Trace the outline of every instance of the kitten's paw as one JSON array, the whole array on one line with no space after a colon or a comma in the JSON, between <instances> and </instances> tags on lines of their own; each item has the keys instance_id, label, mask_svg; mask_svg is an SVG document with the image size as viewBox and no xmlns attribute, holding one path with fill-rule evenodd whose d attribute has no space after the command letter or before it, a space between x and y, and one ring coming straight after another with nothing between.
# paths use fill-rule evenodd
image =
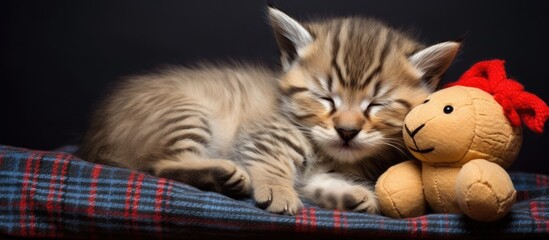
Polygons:
<instances>
[{"instance_id":1,"label":"kitten's paw","mask_svg":"<svg viewBox=\"0 0 549 240\"><path fill-rule=\"evenodd\" d=\"M155 174L158 176L167 178L182 182L207 191L215 191L234 198L246 197L250 195L251 183L250 176L242 169L229 160L219 159L213 159L209 160L206 160L183 164L172 161L166 161L161 164Z\"/></svg>"},{"instance_id":2,"label":"kitten's paw","mask_svg":"<svg viewBox=\"0 0 549 240\"><path fill-rule=\"evenodd\" d=\"M325 208L359 212L365 212L375 214L379 212L379 207L378 202L373 191L363 186L356 185L338 189L327 189L319 188L315 190L314 198L312 200L317 204Z\"/></svg>"},{"instance_id":3,"label":"kitten's paw","mask_svg":"<svg viewBox=\"0 0 549 240\"><path fill-rule=\"evenodd\" d=\"M254 198L256 202L257 206L270 212L278 214L295 215L297 212L303 205L296 192L291 186L273 185L265 185L254 189Z\"/></svg>"},{"instance_id":4,"label":"kitten's paw","mask_svg":"<svg viewBox=\"0 0 549 240\"><path fill-rule=\"evenodd\" d=\"M245 171L239 167L231 163L231 164L223 166L216 170L216 172L212 174L215 178L218 185L217 188L222 193L229 196L238 198L243 197L249 196L251 183L249 175Z\"/></svg>"},{"instance_id":5,"label":"kitten's paw","mask_svg":"<svg viewBox=\"0 0 549 240\"><path fill-rule=\"evenodd\" d=\"M342 205L345 210L360 212L366 212L370 213L375 214L379 212L379 208L377 200L373 191L364 187L360 186L354 186L349 189L343 193L342 198Z\"/></svg>"}]
</instances>

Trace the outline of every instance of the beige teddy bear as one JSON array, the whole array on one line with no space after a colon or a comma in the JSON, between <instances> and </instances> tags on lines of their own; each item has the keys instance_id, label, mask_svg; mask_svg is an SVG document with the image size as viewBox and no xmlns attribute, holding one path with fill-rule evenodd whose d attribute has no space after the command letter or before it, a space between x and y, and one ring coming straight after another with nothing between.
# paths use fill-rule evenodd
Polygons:
<instances>
[{"instance_id":1,"label":"beige teddy bear","mask_svg":"<svg viewBox=\"0 0 549 240\"><path fill-rule=\"evenodd\" d=\"M505 169L510 166L518 155L522 139L521 119L535 132L542 133L544 123L549 115L549 109L545 103L534 95L523 91L522 85L506 78L502 60L478 62L455 83L463 86L453 86L436 92L429 96L424 103L414 108L405 118L403 129L404 142L409 150L419 161L412 160L400 163L390 168L377 180L376 191L383 214L395 218L415 217L425 213L428 205L434 212L447 213L463 213L478 221L496 221L508 213L516 199L516 192L509 176Z\"/></svg>"}]
</instances>

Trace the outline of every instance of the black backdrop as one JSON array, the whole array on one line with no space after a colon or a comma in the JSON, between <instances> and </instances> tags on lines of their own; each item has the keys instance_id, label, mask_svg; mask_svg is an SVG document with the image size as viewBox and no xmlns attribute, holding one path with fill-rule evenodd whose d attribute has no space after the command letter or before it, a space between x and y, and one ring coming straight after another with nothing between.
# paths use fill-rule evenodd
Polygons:
<instances>
[{"instance_id":1,"label":"black backdrop","mask_svg":"<svg viewBox=\"0 0 549 240\"><path fill-rule=\"evenodd\" d=\"M91 109L108 87L122 76L144 72L165 64L186 64L201 60L212 60L233 58L273 65L278 61L276 46L265 17L265 2L261 0L216 1L212 0L188 1L173 0L143 1L130 0L108 1L35 1L16 0L0 2L0 56L0 100L2 107L0 114L0 144L39 149L51 149L63 145L76 143L86 126ZM456 80L475 61L496 58L506 59L508 74L521 81L528 89L547 101L549 94L546 84L549 80L547 75L549 50L548 6L542 1L487 1L387 0L383 1L345 0L334 1L324 0L296 1L270 1L292 16L302 19L330 16L361 15L376 17L397 28L412 29L422 41L429 44L448 40L465 39L462 51L446 76L444 82ZM548 133L541 137L527 131L519 159L510 170L549 174L549 157L545 156L548 145Z\"/></svg>"}]
</instances>

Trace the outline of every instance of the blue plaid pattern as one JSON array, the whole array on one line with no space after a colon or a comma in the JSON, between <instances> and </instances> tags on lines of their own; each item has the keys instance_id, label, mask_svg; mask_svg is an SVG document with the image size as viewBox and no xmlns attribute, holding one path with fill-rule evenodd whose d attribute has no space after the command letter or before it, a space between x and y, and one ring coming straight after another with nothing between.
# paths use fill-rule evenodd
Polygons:
<instances>
[{"instance_id":1,"label":"blue plaid pattern","mask_svg":"<svg viewBox=\"0 0 549 240\"><path fill-rule=\"evenodd\" d=\"M69 154L76 149L72 147L51 151L37 151L0 145L0 237L12 237L77 238L86 239L132 237L139 239L153 238L164 239L202 237L319 236L358 236L406 238L463 238L467 237L486 238L549 237L549 176L512 172L511 177L519 193L517 202L509 215L499 221L491 223L479 223L457 214L428 214L420 217L404 219L393 219L382 216L322 209L307 203L297 216L282 216L271 214L255 207L251 199L235 200L216 193L201 191L185 184L151 176L144 173L86 162Z\"/></svg>"}]
</instances>

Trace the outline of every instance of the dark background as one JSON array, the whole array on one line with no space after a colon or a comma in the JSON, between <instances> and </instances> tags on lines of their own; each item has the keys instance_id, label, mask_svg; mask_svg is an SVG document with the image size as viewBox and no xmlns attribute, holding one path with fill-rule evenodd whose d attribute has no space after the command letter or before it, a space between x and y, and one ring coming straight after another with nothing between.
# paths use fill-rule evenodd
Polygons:
<instances>
[{"instance_id":1,"label":"dark background","mask_svg":"<svg viewBox=\"0 0 549 240\"><path fill-rule=\"evenodd\" d=\"M69 144L75 144L84 130L91 110L112 83L124 76L149 71L166 64L188 64L200 60L213 60L234 58L276 66L278 59L276 45L265 16L265 1L258 0L215 1L211 0L189 1L138 1L134 0L114 1L17 1L0 2L0 82L0 100L2 107L0 114L0 144L46 150ZM422 42L429 44L463 38L464 42L461 53L446 75L444 82L454 81L471 65L480 60L499 58L506 60L508 74L522 82L527 89L547 101L549 94L547 86L549 46L548 6L542 1L428 1L388 0L384 1L316 0L304 1L270 1L296 19L319 17L355 15L373 16L397 28L413 30ZM510 170L549 174L549 163L545 147L549 147L547 134L539 136L526 131L523 146L519 158Z\"/></svg>"}]
</instances>

